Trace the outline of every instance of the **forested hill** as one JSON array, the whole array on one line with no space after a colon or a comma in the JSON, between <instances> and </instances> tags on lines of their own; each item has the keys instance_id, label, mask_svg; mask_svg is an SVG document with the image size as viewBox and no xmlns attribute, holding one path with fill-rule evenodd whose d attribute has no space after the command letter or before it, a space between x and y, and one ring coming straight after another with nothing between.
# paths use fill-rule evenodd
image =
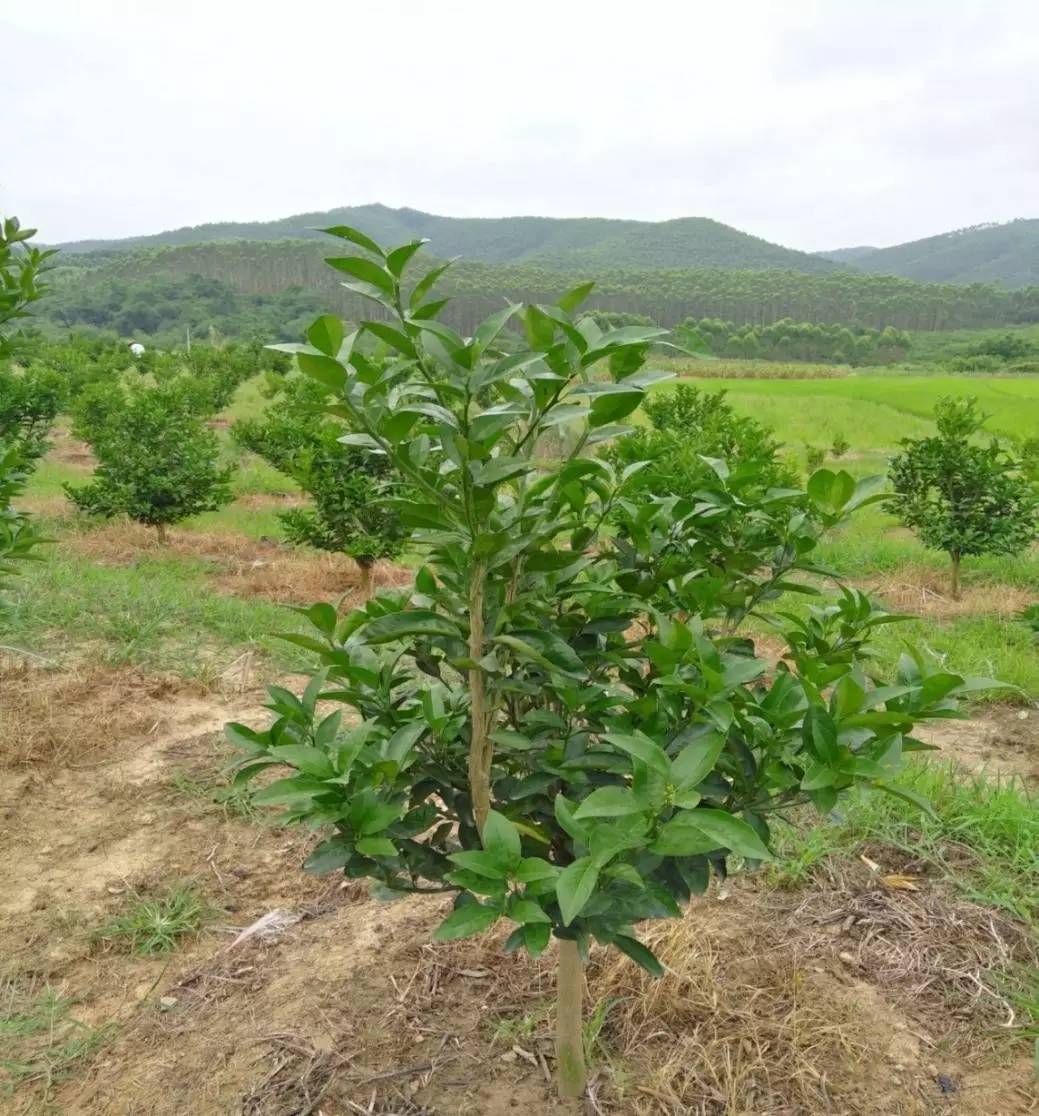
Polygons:
<instances>
[{"instance_id":1,"label":"forested hill","mask_svg":"<svg viewBox=\"0 0 1039 1116\"><path fill-rule=\"evenodd\" d=\"M590 304L599 309L644 315L669 328L691 316L761 326L783 320L844 325L854 328L928 330L983 327L1039 320L1039 287L1010 291L995 287L924 283L845 270L819 275L776 269L653 269L589 267L578 274L537 263L500 264L463 260L450 269L437 289L451 300L445 311L445 320L465 331L503 305L503 299L547 303L556 300L581 277L597 280ZM252 242L242 241L143 250L123 254L99 267L64 268L48 304L47 316L67 329L86 324L127 333L154 330L165 315L156 304L206 298L207 315L196 315L199 325L217 314L234 317L248 301L248 313L272 321L286 308L293 323L307 309L333 311L355 320L372 314L372 307L342 289L341 276L323 262L330 245L311 241ZM148 280L177 279L180 285L163 287ZM210 285L203 287L182 284L195 276Z\"/></svg>"},{"instance_id":2,"label":"forested hill","mask_svg":"<svg viewBox=\"0 0 1039 1116\"><path fill-rule=\"evenodd\" d=\"M1039 283L1039 219L1021 219L1002 224L980 225L882 249L844 249L819 254L830 261L845 263L875 274L895 275L923 281L965 284L999 282L1009 287L1019 287Z\"/></svg>"},{"instance_id":3,"label":"forested hill","mask_svg":"<svg viewBox=\"0 0 1039 1116\"><path fill-rule=\"evenodd\" d=\"M430 249L443 259L455 256L490 263L539 262L564 269L586 270L590 267L672 267L781 268L816 274L836 271L839 265L820 256L788 249L706 218L689 218L660 222L590 218L507 217L503 218L458 218L438 216L411 209L392 209L378 204L302 214L276 221L208 224L122 240L85 240L62 245L63 253L113 253L128 249L192 245L220 241L268 241L320 237L314 228L349 223L382 243L395 244L423 237L431 241Z\"/></svg>"}]
</instances>

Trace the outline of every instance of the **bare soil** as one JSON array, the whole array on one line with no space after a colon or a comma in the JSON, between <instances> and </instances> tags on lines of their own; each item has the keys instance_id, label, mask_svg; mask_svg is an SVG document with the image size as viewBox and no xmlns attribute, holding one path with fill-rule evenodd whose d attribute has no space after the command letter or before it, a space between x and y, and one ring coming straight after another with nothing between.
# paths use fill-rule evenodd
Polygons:
<instances>
[{"instance_id":1,"label":"bare soil","mask_svg":"<svg viewBox=\"0 0 1039 1116\"><path fill-rule=\"evenodd\" d=\"M940 754L956 761L969 769L1002 776L1017 777L1030 786L1039 786L1039 709L995 705L986 707L969 720L935 721L916 730L920 739L940 749Z\"/></svg>"},{"instance_id":2,"label":"bare soil","mask_svg":"<svg viewBox=\"0 0 1039 1116\"><path fill-rule=\"evenodd\" d=\"M15 1114L54 1111L87 1116L184 1116L398 1113L408 1116L544 1116L562 1111L550 1090L552 956L538 964L501 954L501 933L434 947L429 936L447 907L440 897L377 902L363 885L300 872L311 836L273 827L183 792L185 782L203 786L230 757L217 731L227 719L262 721L261 693L189 693L137 675L71 676L28 670L3 695L7 729L0 788L0 975L16 989L55 989L77 1000L72 1016L86 1028L115 1024L108 1040L53 1081L21 1081L0 1107ZM936 1113L1011 1116L1039 1110L1028 1057L991 1036L1004 1020L997 1000L970 994L971 981L948 975L1022 949L1012 926L997 926L998 947L978 916L922 878L917 892L890 887L864 866L861 874L827 881L810 893L774 892L743 883L696 902L684 920L645 928L669 971L654 982L625 959L596 951L589 969L589 1010L598 1027L589 1113L901 1116ZM165 960L132 956L96 940L95 930L134 893L151 894L188 879L222 912L212 925ZM243 929L274 911L283 913L281 932L231 945ZM78 722L107 728L82 763L71 748ZM60 747L21 742L42 707ZM18 757L49 756L29 768Z\"/></svg>"}]
</instances>

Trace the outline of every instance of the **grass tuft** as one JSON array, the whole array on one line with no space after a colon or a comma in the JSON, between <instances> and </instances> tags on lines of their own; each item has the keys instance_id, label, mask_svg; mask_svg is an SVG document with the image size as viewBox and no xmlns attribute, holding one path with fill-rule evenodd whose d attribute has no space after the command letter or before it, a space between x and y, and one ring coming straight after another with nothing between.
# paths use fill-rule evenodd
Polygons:
<instances>
[{"instance_id":1,"label":"grass tuft","mask_svg":"<svg viewBox=\"0 0 1039 1116\"><path fill-rule=\"evenodd\" d=\"M166 895L156 898L148 898L134 893L123 912L113 917L95 933L95 939L143 956L161 956L169 953L179 945L184 938L195 935L219 913L195 889L191 883L182 883L170 890Z\"/></svg>"}]
</instances>

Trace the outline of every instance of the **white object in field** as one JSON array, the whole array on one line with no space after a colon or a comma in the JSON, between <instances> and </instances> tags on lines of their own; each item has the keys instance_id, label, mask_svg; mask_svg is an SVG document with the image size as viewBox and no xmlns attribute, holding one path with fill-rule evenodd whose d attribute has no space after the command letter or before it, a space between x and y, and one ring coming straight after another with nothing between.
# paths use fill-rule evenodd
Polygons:
<instances>
[{"instance_id":1,"label":"white object in field","mask_svg":"<svg viewBox=\"0 0 1039 1116\"><path fill-rule=\"evenodd\" d=\"M146 350L144 345L138 342L131 342L129 345L129 349L134 356L139 356L144 354Z\"/></svg>"}]
</instances>

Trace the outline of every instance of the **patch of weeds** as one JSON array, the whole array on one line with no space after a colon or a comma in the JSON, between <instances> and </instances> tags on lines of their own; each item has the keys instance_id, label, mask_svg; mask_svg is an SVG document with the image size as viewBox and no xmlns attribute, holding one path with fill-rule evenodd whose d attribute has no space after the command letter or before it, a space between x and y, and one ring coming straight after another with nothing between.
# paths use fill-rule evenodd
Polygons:
<instances>
[{"instance_id":1,"label":"patch of weeds","mask_svg":"<svg viewBox=\"0 0 1039 1116\"><path fill-rule=\"evenodd\" d=\"M261 825L266 820L263 814L256 806L253 800L253 789L247 785L235 785L228 783L210 783L179 772L173 775L170 782L174 790L183 797L206 807L218 807L227 818L238 817Z\"/></svg>"},{"instance_id":2,"label":"patch of weeds","mask_svg":"<svg viewBox=\"0 0 1039 1116\"><path fill-rule=\"evenodd\" d=\"M94 934L95 939L143 956L158 956L168 954L186 937L195 935L219 913L195 889L191 883L181 883L162 896L151 898L135 893L130 897L123 912L113 917Z\"/></svg>"},{"instance_id":3,"label":"patch of weeds","mask_svg":"<svg viewBox=\"0 0 1039 1116\"><path fill-rule=\"evenodd\" d=\"M1034 926L1039 925L1039 797L1015 780L967 774L955 765L931 762L910 763L897 779L898 785L930 802L933 813L928 813L911 803L880 792L859 791L848 796L841 809L820 826L778 829L778 858L769 878L779 886L798 886L828 857L856 855L868 844L882 843L928 863L965 898L1006 912Z\"/></svg>"},{"instance_id":4,"label":"patch of weeds","mask_svg":"<svg viewBox=\"0 0 1039 1116\"><path fill-rule=\"evenodd\" d=\"M56 1083L68 1076L77 1063L91 1056L114 1035L117 1028L113 1022L96 1028L68 1017L75 1001L46 984L40 990L33 986L26 988L11 980L0 984L0 1068L7 1080L0 1080L0 1097L10 1097L19 1085L39 1085L46 1092Z\"/></svg>"},{"instance_id":5,"label":"patch of weeds","mask_svg":"<svg viewBox=\"0 0 1039 1116\"><path fill-rule=\"evenodd\" d=\"M522 1040L530 1039L541 1033L547 1033L548 1011L546 1007L540 1011L527 1013L521 1016L503 1018L498 1021L493 1034L493 1041L503 1043L510 1046Z\"/></svg>"}]
</instances>

